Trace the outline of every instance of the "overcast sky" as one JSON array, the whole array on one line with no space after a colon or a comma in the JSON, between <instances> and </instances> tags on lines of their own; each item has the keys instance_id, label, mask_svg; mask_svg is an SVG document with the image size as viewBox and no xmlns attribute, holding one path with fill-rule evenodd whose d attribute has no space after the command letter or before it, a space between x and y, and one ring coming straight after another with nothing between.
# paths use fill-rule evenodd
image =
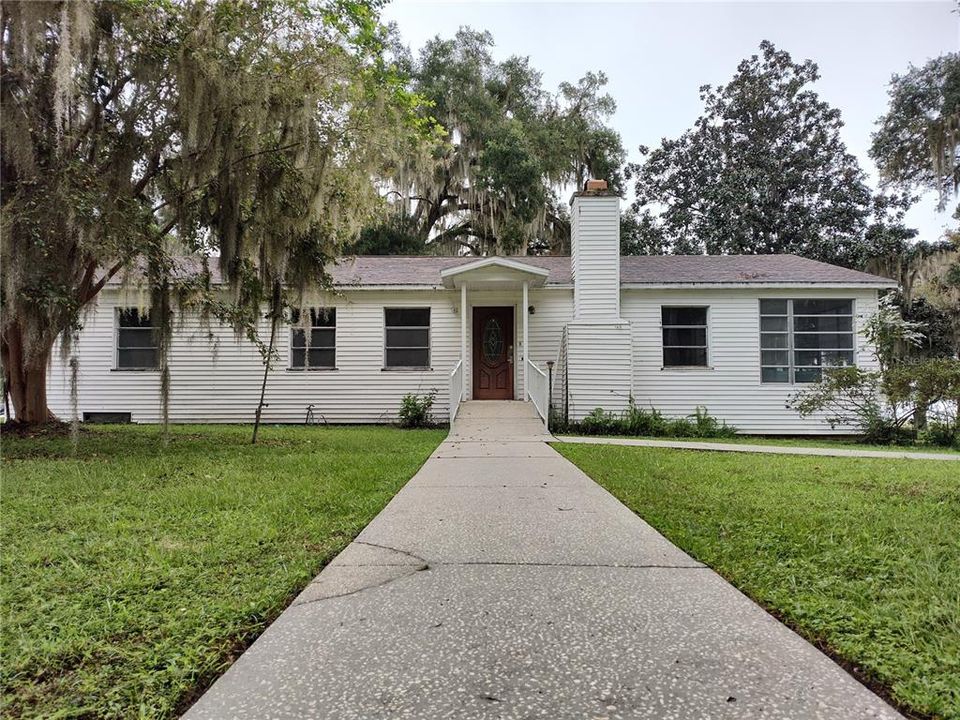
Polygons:
<instances>
[{"instance_id":1,"label":"overcast sky","mask_svg":"<svg viewBox=\"0 0 960 720\"><path fill-rule=\"evenodd\" d=\"M496 43L495 56L499 59L515 54L529 56L551 91L562 81L575 81L587 70L603 70L609 78L608 89L619 105L611 125L620 132L633 161L639 144L656 145L663 136L675 137L691 126L703 107L698 96L699 85L727 83L740 60L758 51L760 41L767 38L799 60L810 58L819 64L822 77L815 90L843 114L843 139L875 183L877 170L867 155L873 123L886 109L889 76L943 53L960 49L960 20L951 2L844 3L834 2L782 3L573 3L429 2L394 0L384 9L383 20L396 22L407 45L416 52L432 36L450 37L462 25L491 31ZM950 220L948 212L936 213L936 197L928 196L909 211L908 222L927 239L935 239Z\"/></svg>"}]
</instances>

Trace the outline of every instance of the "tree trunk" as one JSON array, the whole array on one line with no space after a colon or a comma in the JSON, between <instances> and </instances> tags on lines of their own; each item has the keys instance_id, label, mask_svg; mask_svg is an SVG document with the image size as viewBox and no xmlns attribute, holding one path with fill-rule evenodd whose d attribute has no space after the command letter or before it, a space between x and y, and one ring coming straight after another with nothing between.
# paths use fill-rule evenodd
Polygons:
<instances>
[{"instance_id":1,"label":"tree trunk","mask_svg":"<svg viewBox=\"0 0 960 720\"><path fill-rule=\"evenodd\" d=\"M914 410L913 416L914 430L919 431L924 430L927 426L927 421L928 409L926 405L918 405Z\"/></svg>"},{"instance_id":2,"label":"tree trunk","mask_svg":"<svg viewBox=\"0 0 960 720\"><path fill-rule=\"evenodd\" d=\"M261 421L262 411L265 406L265 392L271 366L279 320L279 285L275 287L274 301L270 315L271 325L271 330L269 343L264 365L264 371L259 402L255 414L255 419L252 437L252 444L256 444Z\"/></svg>"},{"instance_id":3,"label":"tree trunk","mask_svg":"<svg viewBox=\"0 0 960 720\"><path fill-rule=\"evenodd\" d=\"M274 317L271 321L271 333L267 356L264 365L264 370L259 401L255 414L255 419L252 437L252 444L256 444L261 421L262 411L265 406L265 391L270 371L276 331L277 321Z\"/></svg>"},{"instance_id":4,"label":"tree trunk","mask_svg":"<svg viewBox=\"0 0 960 720\"><path fill-rule=\"evenodd\" d=\"M34 357L25 357L23 333L19 323L14 322L7 325L0 344L0 358L3 364L5 390L12 400L14 416L17 422L35 424L57 420L47 405L47 389L46 376L53 345L45 347Z\"/></svg>"}]
</instances>

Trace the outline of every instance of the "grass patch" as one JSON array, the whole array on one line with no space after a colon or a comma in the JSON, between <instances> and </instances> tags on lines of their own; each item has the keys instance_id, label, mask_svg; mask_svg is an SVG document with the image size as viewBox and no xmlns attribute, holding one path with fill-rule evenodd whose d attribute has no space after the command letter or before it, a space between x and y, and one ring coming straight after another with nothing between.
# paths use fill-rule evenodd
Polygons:
<instances>
[{"instance_id":1,"label":"grass patch","mask_svg":"<svg viewBox=\"0 0 960 720\"><path fill-rule=\"evenodd\" d=\"M884 451L892 453L914 452L948 454L960 454L957 448L917 444L909 445L877 445L858 442L856 438L832 437L823 438L811 437L786 437L782 438L766 436L740 435L718 439L711 438L620 435L614 435L609 437L632 439L685 442L714 442L724 444L745 444L775 446ZM558 435L578 436L578 433L557 432Z\"/></svg>"},{"instance_id":2,"label":"grass patch","mask_svg":"<svg viewBox=\"0 0 960 720\"><path fill-rule=\"evenodd\" d=\"M75 454L67 436L3 437L2 589L2 713L6 717L172 718L225 669L331 558L350 542L422 464L446 433L436 430L403 431L384 427L263 427L259 446L250 446L250 428L238 426L174 426L169 446L162 447L156 426L105 426L83 432Z\"/></svg>"},{"instance_id":3,"label":"grass patch","mask_svg":"<svg viewBox=\"0 0 960 720\"><path fill-rule=\"evenodd\" d=\"M887 690L893 701L922 716L960 719L960 477L953 463L875 459L755 455L561 443L553 446L676 544L711 567L807 637L859 669L863 676Z\"/></svg>"}]
</instances>

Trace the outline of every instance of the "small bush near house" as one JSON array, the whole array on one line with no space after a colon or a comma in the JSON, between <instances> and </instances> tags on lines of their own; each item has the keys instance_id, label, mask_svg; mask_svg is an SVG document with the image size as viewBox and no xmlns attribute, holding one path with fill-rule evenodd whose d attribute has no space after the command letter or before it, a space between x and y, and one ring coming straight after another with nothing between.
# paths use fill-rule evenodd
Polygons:
<instances>
[{"instance_id":1,"label":"small bush near house","mask_svg":"<svg viewBox=\"0 0 960 720\"><path fill-rule=\"evenodd\" d=\"M627 410L624 414L625 429L628 434L642 436L646 435L657 436L665 433L668 422L659 411L653 408L647 410L638 407L631 396Z\"/></svg>"},{"instance_id":2,"label":"small bush near house","mask_svg":"<svg viewBox=\"0 0 960 720\"><path fill-rule=\"evenodd\" d=\"M693 419L692 425L695 432L694 437L731 437L737 434L736 428L732 427L712 416L708 413L706 407L697 407L693 416L689 416Z\"/></svg>"},{"instance_id":3,"label":"small bush near house","mask_svg":"<svg viewBox=\"0 0 960 720\"><path fill-rule=\"evenodd\" d=\"M567 427L568 430L575 431L588 435L603 435L618 434L622 425L622 421L614 413L605 411L600 407L596 408L579 423L570 423Z\"/></svg>"},{"instance_id":4,"label":"small bush near house","mask_svg":"<svg viewBox=\"0 0 960 720\"><path fill-rule=\"evenodd\" d=\"M728 438L737 434L737 429L710 415L705 407L697 407L694 414L683 418L666 418L654 408L648 410L638 407L631 397L627 409L621 414L605 411L598 407L578 423L570 423L562 430L585 435L619 435L696 438ZM558 431L557 427L553 425L554 431Z\"/></svg>"},{"instance_id":5,"label":"small bush near house","mask_svg":"<svg viewBox=\"0 0 960 720\"><path fill-rule=\"evenodd\" d=\"M431 423L431 412L435 399L436 391L422 395L408 393L402 399L399 414L399 423L402 428L420 428L429 427Z\"/></svg>"},{"instance_id":6,"label":"small bush near house","mask_svg":"<svg viewBox=\"0 0 960 720\"><path fill-rule=\"evenodd\" d=\"M929 423L927 427L918 432L918 436L917 440L919 444L941 447L952 447L960 449L960 432L958 432L956 426L948 423L934 421Z\"/></svg>"},{"instance_id":7,"label":"small bush near house","mask_svg":"<svg viewBox=\"0 0 960 720\"><path fill-rule=\"evenodd\" d=\"M960 360L940 358L896 364L879 372L866 371L856 367L831 368L824 371L823 379L791 397L788 405L804 417L822 412L832 428L843 426L859 430L862 441L873 444L932 444L947 447L960 442L960 419L957 415L957 408L960 403Z\"/></svg>"}]
</instances>

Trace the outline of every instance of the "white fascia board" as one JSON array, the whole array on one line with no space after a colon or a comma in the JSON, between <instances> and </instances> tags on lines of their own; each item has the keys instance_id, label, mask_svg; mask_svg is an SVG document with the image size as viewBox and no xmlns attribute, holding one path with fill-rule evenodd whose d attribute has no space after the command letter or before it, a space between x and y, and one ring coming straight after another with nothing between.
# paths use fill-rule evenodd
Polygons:
<instances>
[{"instance_id":1,"label":"white fascia board","mask_svg":"<svg viewBox=\"0 0 960 720\"><path fill-rule=\"evenodd\" d=\"M404 290L426 291L447 290L443 285L426 285L398 284L394 285L386 284L369 285L365 284L334 284L333 289L340 292L351 291L370 291L377 290L382 291L387 290L391 291Z\"/></svg>"},{"instance_id":2,"label":"white fascia board","mask_svg":"<svg viewBox=\"0 0 960 720\"><path fill-rule=\"evenodd\" d=\"M658 290L681 289L750 289L754 288L771 289L837 289L852 290L875 289L895 289L899 285L894 281L885 282L867 283L821 283L799 282L756 282L720 283L621 283L621 290Z\"/></svg>"}]
</instances>

